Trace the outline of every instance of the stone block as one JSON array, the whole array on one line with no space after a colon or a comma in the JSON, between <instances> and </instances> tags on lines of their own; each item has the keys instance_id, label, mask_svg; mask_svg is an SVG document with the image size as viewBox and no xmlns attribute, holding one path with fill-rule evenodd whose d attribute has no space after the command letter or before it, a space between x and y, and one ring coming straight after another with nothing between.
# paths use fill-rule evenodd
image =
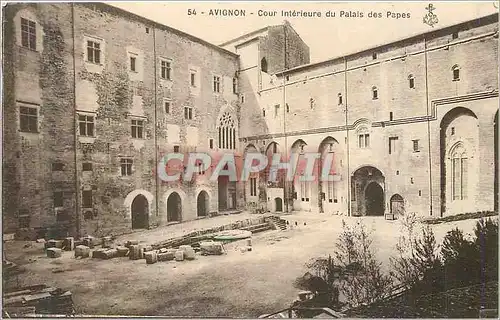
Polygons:
<instances>
[{"instance_id":1,"label":"stone block","mask_svg":"<svg viewBox=\"0 0 500 320\"><path fill-rule=\"evenodd\" d=\"M137 240L128 240L127 242L126 240L125 247L130 248L131 245L138 245L139 243L139 241Z\"/></svg>"},{"instance_id":2,"label":"stone block","mask_svg":"<svg viewBox=\"0 0 500 320\"><path fill-rule=\"evenodd\" d=\"M200 243L201 254L206 255L220 255L224 252L222 244L218 242L212 241L205 241Z\"/></svg>"},{"instance_id":3,"label":"stone block","mask_svg":"<svg viewBox=\"0 0 500 320\"><path fill-rule=\"evenodd\" d=\"M195 252L193 248L189 245L181 245L179 248L180 251L181 249L184 253L184 258L187 260L194 260L195 258Z\"/></svg>"},{"instance_id":4,"label":"stone block","mask_svg":"<svg viewBox=\"0 0 500 320\"><path fill-rule=\"evenodd\" d=\"M143 256L144 248L140 245L131 245L130 247L129 258L132 260L138 260L143 258Z\"/></svg>"},{"instance_id":5,"label":"stone block","mask_svg":"<svg viewBox=\"0 0 500 320\"><path fill-rule=\"evenodd\" d=\"M82 239L83 243L82 244L89 247L90 249L94 248L97 243L96 239L94 237L90 236L87 236Z\"/></svg>"},{"instance_id":6,"label":"stone block","mask_svg":"<svg viewBox=\"0 0 500 320\"><path fill-rule=\"evenodd\" d=\"M95 250L92 252L92 258L103 259L105 259L105 251L108 250L104 248L100 248Z\"/></svg>"},{"instance_id":7,"label":"stone block","mask_svg":"<svg viewBox=\"0 0 500 320\"><path fill-rule=\"evenodd\" d=\"M82 245L79 245L75 247L75 258L80 257L84 258L88 258L90 255L90 248L86 246Z\"/></svg>"},{"instance_id":8,"label":"stone block","mask_svg":"<svg viewBox=\"0 0 500 320\"><path fill-rule=\"evenodd\" d=\"M102 247L105 248L111 248L113 245L113 241L111 237L109 236L105 236L107 237L102 237L101 242L102 240Z\"/></svg>"},{"instance_id":9,"label":"stone block","mask_svg":"<svg viewBox=\"0 0 500 320\"><path fill-rule=\"evenodd\" d=\"M175 259L175 253L169 252L166 252L162 253L158 253L157 255L158 261L170 261Z\"/></svg>"},{"instance_id":10,"label":"stone block","mask_svg":"<svg viewBox=\"0 0 500 320\"><path fill-rule=\"evenodd\" d=\"M57 258L61 257L62 253L62 249L58 248L47 248L46 252L47 256L47 257L52 258Z\"/></svg>"},{"instance_id":11,"label":"stone block","mask_svg":"<svg viewBox=\"0 0 500 320\"><path fill-rule=\"evenodd\" d=\"M118 256L118 252L117 249L106 249L103 253L103 259L110 259L114 258Z\"/></svg>"},{"instance_id":12,"label":"stone block","mask_svg":"<svg viewBox=\"0 0 500 320\"><path fill-rule=\"evenodd\" d=\"M123 246L119 246L117 247L116 248L117 252L117 256L120 257L124 257L128 255L130 250L129 249L129 248Z\"/></svg>"},{"instance_id":13,"label":"stone block","mask_svg":"<svg viewBox=\"0 0 500 320\"><path fill-rule=\"evenodd\" d=\"M144 257L145 257L147 265L148 264L153 264L157 262L158 260L157 256L157 252L155 251L148 251L144 253Z\"/></svg>"},{"instance_id":14,"label":"stone block","mask_svg":"<svg viewBox=\"0 0 500 320\"><path fill-rule=\"evenodd\" d=\"M66 251L73 251L75 247L74 240L74 238L72 237L66 237L63 242L63 249Z\"/></svg>"},{"instance_id":15,"label":"stone block","mask_svg":"<svg viewBox=\"0 0 500 320\"><path fill-rule=\"evenodd\" d=\"M178 261L183 261L184 259L184 251L179 249L180 250L176 250L175 255L175 260Z\"/></svg>"}]
</instances>

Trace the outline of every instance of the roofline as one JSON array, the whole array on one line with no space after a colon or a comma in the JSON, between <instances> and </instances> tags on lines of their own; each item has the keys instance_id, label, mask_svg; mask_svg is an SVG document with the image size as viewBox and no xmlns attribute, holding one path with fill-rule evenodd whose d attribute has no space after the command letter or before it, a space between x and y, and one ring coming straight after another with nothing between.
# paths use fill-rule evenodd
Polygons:
<instances>
[{"instance_id":1,"label":"roofline","mask_svg":"<svg viewBox=\"0 0 500 320\"><path fill-rule=\"evenodd\" d=\"M189 39L192 41L197 42L201 44L229 55L233 57L239 57L239 55L216 45L207 41L182 31L168 26L144 17L121 8L114 6L110 4L99 2L76 2L72 4L88 7L96 7L104 11L126 16L130 18L151 26L167 31L171 32L178 35Z\"/></svg>"},{"instance_id":2,"label":"roofline","mask_svg":"<svg viewBox=\"0 0 500 320\"><path fill-rule=\"evenodd\" d=\"M335 57L325 60L313 63L303 65L292 68L284 71L278 72L274 75L281 75L297 71L302 69L306 69L326 64L342 59L366 53L378 49L383 48L397 44L402 42L406 42L414 40L425 39L431 36L462 26L473 24L477 26L484 25L494 22L498 22L498 13L492 14L469 20L456 24L443 27L439 29L433 30L408 37L399 39L391 42L364 49L358 51Z\"/></svg>"},{"instance_id":3,"label":"roofline","mask_svg":"<svg viewBox=\"0 0 500 320\"><path fill-rule=\"evenodd\" d=\"M246 37L254 35L268 30L270 26L267 26L256 30L242 35L233 39L227 41L219 45L221 47L225 46L229 44L245 38Z\"/></svg>"}]
</instances>

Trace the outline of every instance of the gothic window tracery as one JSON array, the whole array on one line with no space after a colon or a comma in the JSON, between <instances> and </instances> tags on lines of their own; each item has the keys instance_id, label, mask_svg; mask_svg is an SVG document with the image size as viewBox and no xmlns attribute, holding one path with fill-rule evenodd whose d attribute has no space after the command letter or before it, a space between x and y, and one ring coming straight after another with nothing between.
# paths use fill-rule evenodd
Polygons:
<instances>
[{"instance_id":1,"label":"gothic window tracery","mask_svg":"<svg viewBox=\"0 0 500 320\"><path fill-rule=\"evenodd\" d=\"M236 149L236 128L235 123L231 115L227 111L219 118L218 131L218 142L219 148L224 149Z\"/></svg>"}]
</instances>

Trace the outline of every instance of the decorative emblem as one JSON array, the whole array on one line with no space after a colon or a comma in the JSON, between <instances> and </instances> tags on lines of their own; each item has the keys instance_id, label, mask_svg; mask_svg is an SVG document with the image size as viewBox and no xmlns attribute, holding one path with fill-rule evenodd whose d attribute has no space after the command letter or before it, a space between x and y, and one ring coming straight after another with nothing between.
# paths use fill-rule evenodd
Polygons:
<instances>
[{"instance_id":1,"label":"decorative emblem","mask_svg":"<svg viewBox=\"0 0 500 320\"><path fill-rule=\"evenodd\" d=\"M439 22L437 15L432 12L432 11L436 9L433 5L434 4L430 4L425 8L428 12L423 18L423 23L424 23L432 27Z\"/></svg>"}]
</instances>

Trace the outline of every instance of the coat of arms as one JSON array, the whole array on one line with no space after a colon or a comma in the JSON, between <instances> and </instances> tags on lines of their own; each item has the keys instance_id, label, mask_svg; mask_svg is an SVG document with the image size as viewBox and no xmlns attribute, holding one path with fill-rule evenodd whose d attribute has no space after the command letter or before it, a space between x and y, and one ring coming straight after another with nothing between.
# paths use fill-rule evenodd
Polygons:
<instances>
[{"instance_id":1,"label":"coat of arms","mask_svg":"<svg viewBox=\"0 0 500 320\"><path fill-rule=\"evenodd\" d=\"M435 27L433 26L439 22L437 15L432 12L436 8L432 5L434 4L429 4L426 8L426 10L429 12L424 16L423 21L424 23L432 27Z\"/></svg>"}]
</instances>

